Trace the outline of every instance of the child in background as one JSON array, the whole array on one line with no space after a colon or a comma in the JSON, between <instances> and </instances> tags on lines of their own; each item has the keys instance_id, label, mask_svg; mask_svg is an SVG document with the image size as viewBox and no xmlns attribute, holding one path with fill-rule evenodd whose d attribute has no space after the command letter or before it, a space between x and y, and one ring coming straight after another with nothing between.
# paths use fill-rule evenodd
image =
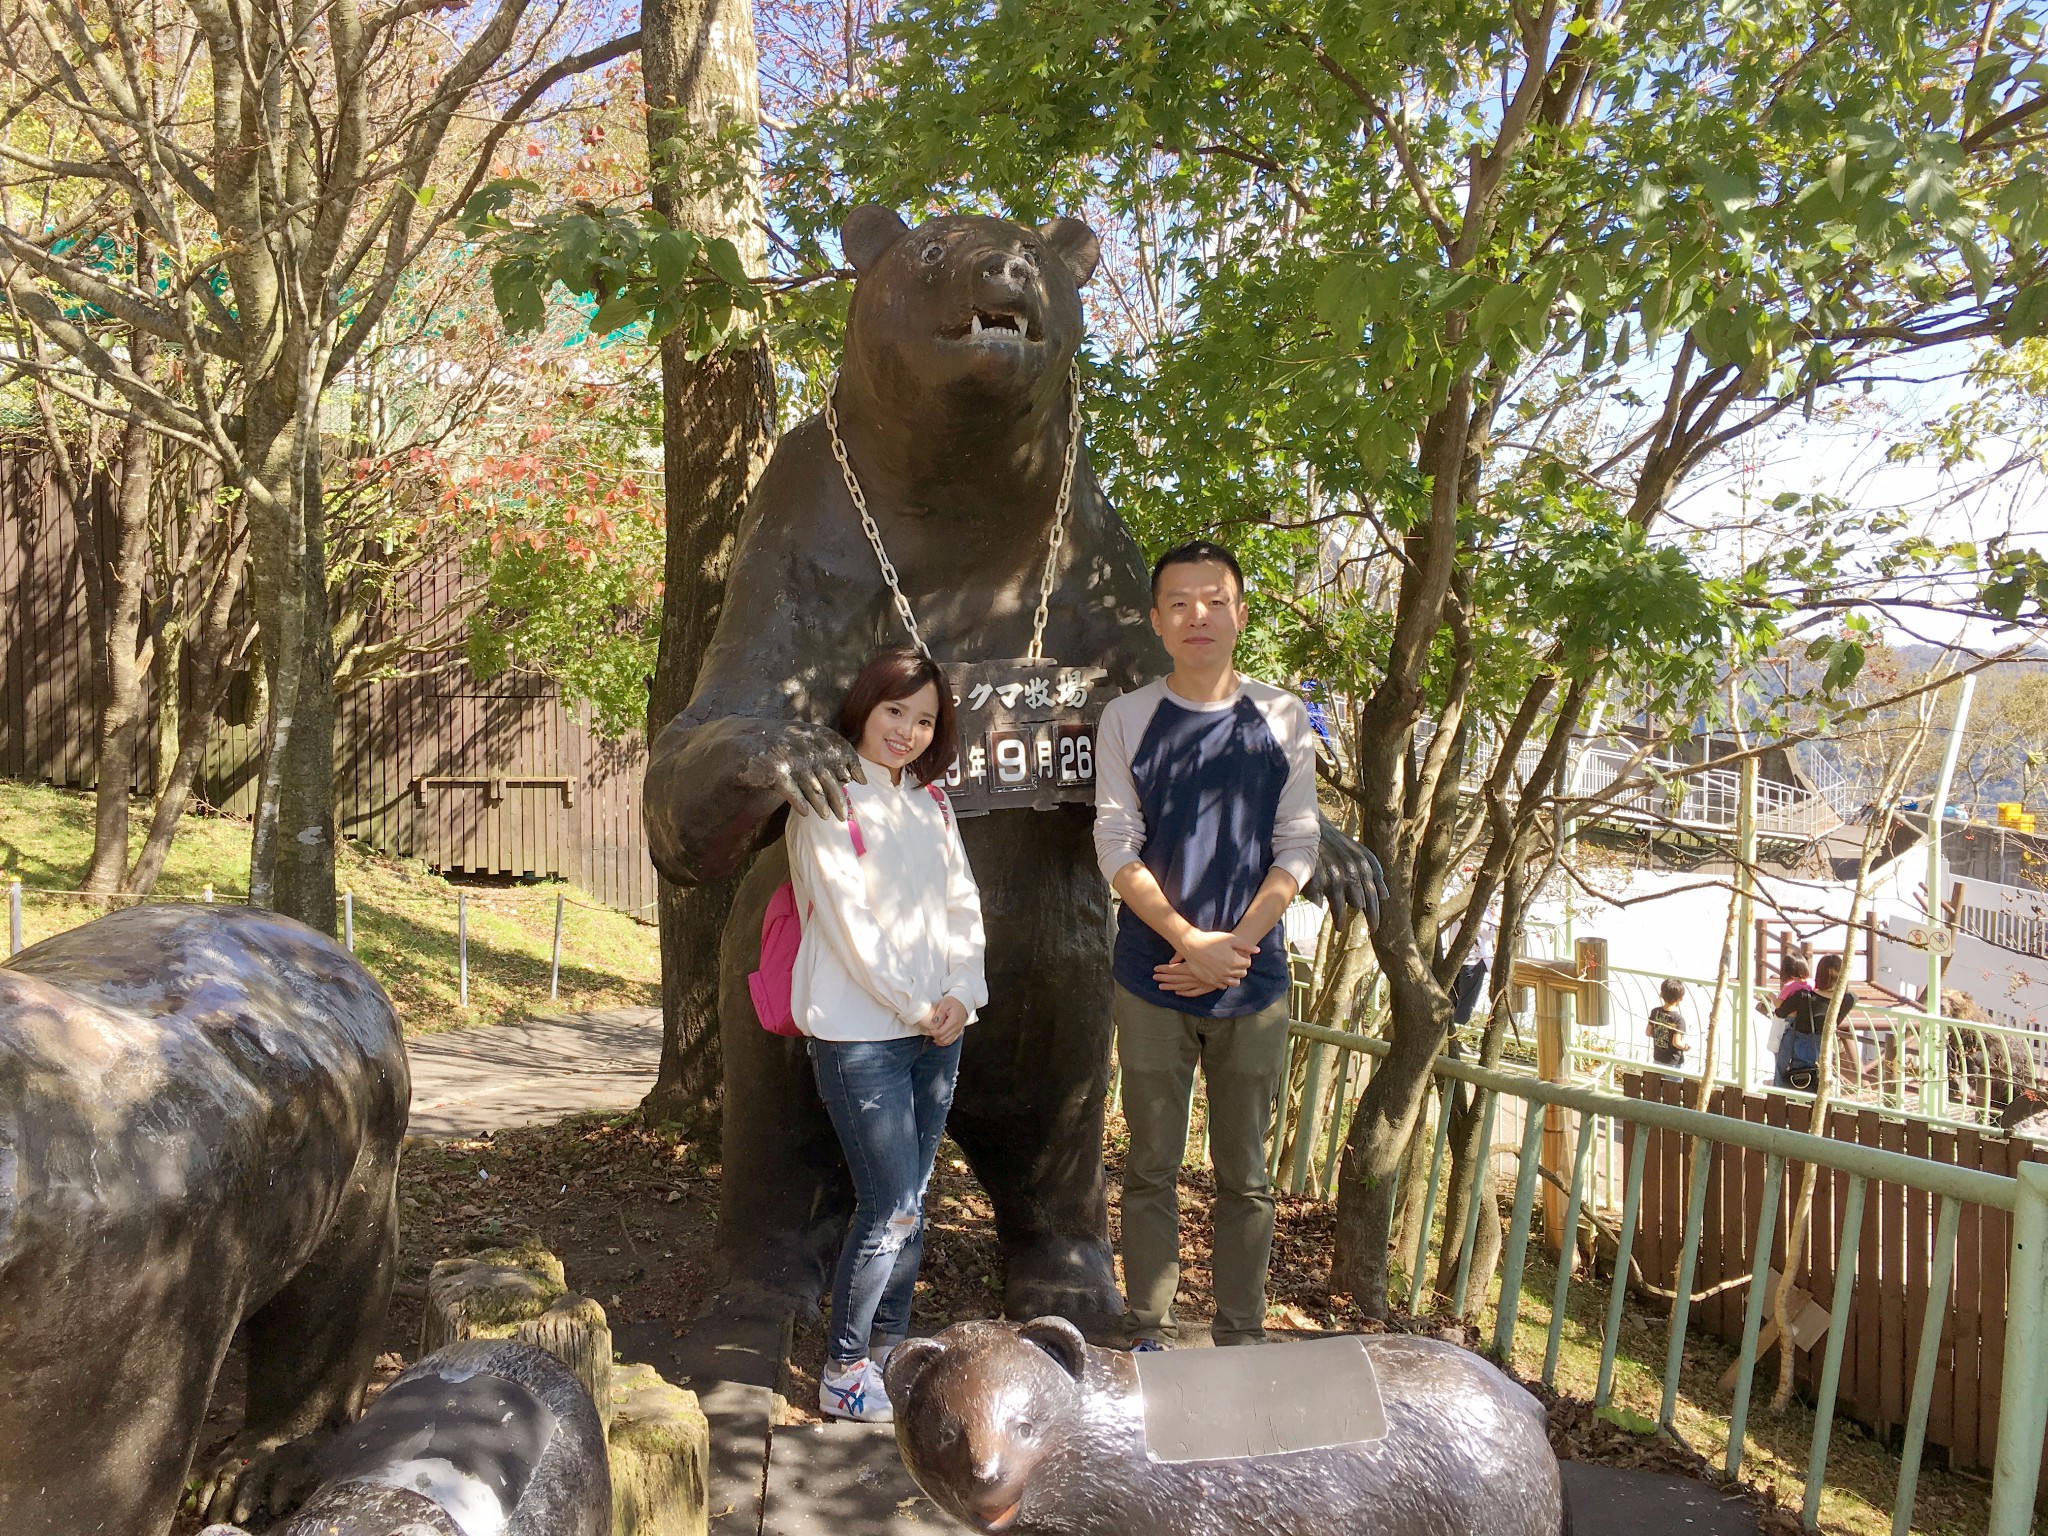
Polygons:
<instances>
[{"instance_id":1,"label":"child in background","mask_svg":"<svg viewBox=\"0 0 2048 1536\"><path fill-rule=\"evenodd\" d=\"M1781 1006L1791 997L1802 990L1811 990L1810 968L1806 959L1796 954L1785 958L1780 968L1781 984L1774 1006Z\"/></svg>"},{"instance_id":2,"label":"child in background","mask_svg":"<svg viewBox=\"0 0 2048 1536\"><path fill-rule=\"evenodd\" d=\"M1685 1060L1685 1024L1679 1009L1685 995L1683 983L1675 978L1666 978L1660 985L1661 1006L1653 1008L1648 1015L1647 1032L1652 1039L1654 1061L1661 1066L1682 1068Z\"/></svg>"}]
</instances>

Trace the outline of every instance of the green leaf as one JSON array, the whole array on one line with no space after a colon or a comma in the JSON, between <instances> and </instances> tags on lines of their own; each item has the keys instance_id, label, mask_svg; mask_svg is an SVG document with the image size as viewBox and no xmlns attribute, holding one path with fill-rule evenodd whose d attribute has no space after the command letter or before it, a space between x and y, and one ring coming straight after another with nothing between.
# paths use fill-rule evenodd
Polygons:
<instances>
[{"instance_id":1,"label":"green leaf","mask_svg":"<svg viewBox=\"0 0 2048 1536\"><path fill-rule=\"evenodd\" d=\"M1515 284L1499 284L1486 294L1475 310L1473 325L1482 341L1489 341L1499 329L1515 325L1526 311L1533 296L1531 289Z\"/></svg>"},{"instance_id":2,"label":"green leaf","mask_svg":"<svg viewBox=\"0 0 2048 1536\"><path fill-rule=\"evenodd\" d=\"M1909 209L1917 209L1934 221L1945 222L1962 210L1955 186L1946 169L1931 157L1921 157L1912 162L1902 198Z\"/></svg>"},{"instance_id":3,"label":"green leaf","mask_svg":"<svg viewBox=\"0 0 2048 1536\"><path fill-rule=\"evenodd\" d=\"M1371 305L1373 285L1367 272L1354 260L1341 260L1330 267L1317 284L1312 301L1314 312L1327 325L1355 340L1358 328Z\"/></svg>"},{"instance_id":4,"label":"green leaf","mask_svg":"<svg viewBox=\"0 0 2048 1536\"><path fill-rule=\"evenodd\" d=\"M599 305L591 321L591 331L598 336L608 335L640 319L644 309L639 296L632 289L611 295Z\"/></svg>"},{"instance_id":5,"label":"green leaf","mask_svg":"<svg viewBox=\"0 0 2048 1536\"><path fill-rule=\"evenodd\" d=\"M2011 345L2026 337L2048 335L2048 286L2038 281L2016 292L2012 299L2000 334L2002 342Z\"/></svg>"},{"instance_id":6,"label":"green leaf","mask_svg":"<svg viewBox=\"0 0 2048 1536\"><path fill-rule=\"evenodd\" d=\"M733 288L740 289L751 287L752 283L737 249L730 240L720 237L706 243L704 253L711 268L718 277Z\"/></svg>"},{"instance_id":7,"label":"green leaf","mask_svg":"<svg viewBox=\"0 0 2048 1536\"><path fill-rule=\"evenodd\" d=\"M542 190L537 183L521 178L501 178L486 182L466 203L456 223L466 238L475 239L488 226L497 221L496 217L522 193L538 193Z\"/></svg>"},{"instance_id":8,"label":"green leaf","mask_svg":"<svg viewBox=\"0 0 2048 1536\"><path fill-rule=\"evenodd\" d=\"M694 235L685 231L664 231L654 234L648 241L649 264L657 285L666 290L680 289L686 282L698 255L699 243Z\"/></svg>"},{"instance_id":9,"label":"green leaf","mask_svg":"<svg viewBox=\"0 0 2048 1536\"><path fill-rule=\"evenodd\" d=\"M1714 208L1718 220L1725 226L1739 223L1738 215L1755 205L1758 199L1757 189L1751 182L1721 167L1709 165L1702 171L1701 182L1703 190Z\"/></svg>"},{"instance_id":10,"label":"green leaf","mask_svg":"<svg viewBox=\"0 0 2048 1536\"><path fill-rule=\"evenodd\" d=\"M1610 1401L1600 1406L1595 1412L1595 1417L1615 1425L1630 1433L1645 1436L1655 1435L1658 1431L1658 1424L1653 1420Z\"/></svg>"},{"instance_id":11,"label":"green leaf","mask_svg":"<svg viewBox=\"0 0 2048 1536\"><path fill-rule=\"evenodd\" d=\"M491 280L494 304L507 331L516 334L540 330L545 324L545 293L534 263L530 257L501 258L491 266Z\"/></svg>"}]
</instances>

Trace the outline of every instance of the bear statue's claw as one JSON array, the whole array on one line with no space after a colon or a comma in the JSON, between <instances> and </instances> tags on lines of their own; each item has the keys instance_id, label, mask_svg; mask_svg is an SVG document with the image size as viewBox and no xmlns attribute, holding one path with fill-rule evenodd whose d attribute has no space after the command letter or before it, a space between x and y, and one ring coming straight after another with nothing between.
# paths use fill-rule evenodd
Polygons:
<instances>
[{"instance_id":1,"label":"bear statue's claw","mask_svg":"<svg viewBox=\"0 0 2048 1536\"><path fill-rule=\"evenodd\" d=\"M252 1520L275 1519L291 1512L312 1492L318 1481L318 1453L327 1436L318 1434L280 1443L275 1437L237 1436L218 1454L200 1486L198 1504L201 1518L214 1522L245 1524Z\"/></svg>"}]
</instances>

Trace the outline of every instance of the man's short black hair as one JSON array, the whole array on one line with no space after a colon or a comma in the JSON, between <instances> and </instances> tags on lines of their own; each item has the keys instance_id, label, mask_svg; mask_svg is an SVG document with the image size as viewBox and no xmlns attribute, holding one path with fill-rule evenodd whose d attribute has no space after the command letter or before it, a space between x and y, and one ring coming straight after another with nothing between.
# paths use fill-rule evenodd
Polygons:
<instances>
[{"instance_id":1,"label":"man's short black hair","mask_svg":"<svg viewBox=\"0 0 2048 1536\"><path fill-rule=\"evenodd\" d=\"M1228 570L1235 584L1237 596L1241 601L1245 593L1245 582L1237 559L1229 549L1211 540L1194 539L1175 546L1162 554L1152 569L1151 580L1152 603L1156 606L1160 584L1165 570L1174 565L1204 563L1216 563Z\"/></svg>"}]
</instances>

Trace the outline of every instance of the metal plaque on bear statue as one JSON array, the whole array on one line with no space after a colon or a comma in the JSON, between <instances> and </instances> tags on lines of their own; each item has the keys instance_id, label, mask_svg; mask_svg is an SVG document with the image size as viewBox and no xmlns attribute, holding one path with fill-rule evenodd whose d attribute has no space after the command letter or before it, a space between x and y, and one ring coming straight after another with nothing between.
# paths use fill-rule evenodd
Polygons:
<instances>
[{"instance_id":1,"label":"metal plaque on bear statue","mask_svg":"<svg viewBox=\"0 0 2048 1536\"><path fill-rule=\"evenodd\" d=\"M1355 1336L1240 1348L1172 1350L1134 1354L1142 1401L1145 1450L1152 1460L1164 1463L1240 1459L1335 1447L1380 1439L1388 1433L1387 1417L1364 1341Z\"/></svg>"},{"instance_id":2,"label":"metal plaque on bear statue","mask_svg":"<svg viewBox=\"0 0 2048 1536\"><path fill-rule=\"evenodd\" d=\"M1096 740L1102 708L1118 691L1106 685L1107 671L1098 667L1072 667L1045 660L1016 659L942 665L954 693L960 752L950 773L942 782L958 815L969 816L1010 808L1047 809L1066 803L1094 804Z\"/></svg>"}]
</instances>

